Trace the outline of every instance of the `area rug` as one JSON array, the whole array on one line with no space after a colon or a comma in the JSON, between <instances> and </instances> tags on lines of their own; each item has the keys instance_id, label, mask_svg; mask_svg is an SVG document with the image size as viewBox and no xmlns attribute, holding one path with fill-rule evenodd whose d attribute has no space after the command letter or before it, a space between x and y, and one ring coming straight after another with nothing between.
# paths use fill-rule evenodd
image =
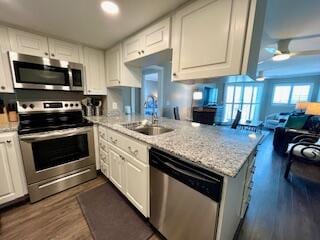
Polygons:
<instances>
[{"instance_id":1,"label":"area rug","mask_svg":"<svg viewBox=\"0 0 320 240\"><path fill-rule=\"evenodd\" d=\"M95 240L145 240L151 237L154 233L148 223L127 201L109 182L96 188L80 194L78 197L78 201L80 206L89 226L91 233Z\"/></svg>"}]
</instances>

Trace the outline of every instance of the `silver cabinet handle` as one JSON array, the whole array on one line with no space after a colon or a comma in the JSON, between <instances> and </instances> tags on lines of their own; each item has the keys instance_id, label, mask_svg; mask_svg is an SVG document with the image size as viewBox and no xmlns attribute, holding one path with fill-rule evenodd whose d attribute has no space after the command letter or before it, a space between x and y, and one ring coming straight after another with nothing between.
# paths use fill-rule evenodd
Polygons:
<instances>
[{"instance_id":1,"label":"silver cabinet handle","mask_svg":"<svg viewBox=\"0 0 320 240\"><path fill-rule=\"evenodd\" d=\"M51 56L54 57L56 55L52 53Z\"/></svg>"},{"instance_id":2,"label":"silver cabinet handle","mask_svg":"<svg viewBox=\"0 0 320 240\"><path fill-rule=\"evenodd\" d=\"M128 149L130 152L136 156L138 154L138 150L134 150L130 147L132 146L129 146Z\"/></svg>"},{"instance_id":3,"label":"silver cabinet handle","mask_svg":"<svg viewBox=\"0 0 320 240\"><path fill-rule=\"evenodd\" d=\"M144 54L144 50L141 50L141 53Z\"/></svg>"},{"instance_id":4,"label":"silver cabinet handle","mask_svg":"<svg viewBox=\"0 0 320 240\"><path fill-rule=\"evenodd\" d=\"M47 56L50 54L47 52L44 53L46 57Z\"/></svg>"},{"instance_id":5,"label":"silver cabinet handle","mask_svg":"<svg viewBox=\"0 0 320 240\"><path fill-rule=\"evenodd\" d=\"M113 139L113 137L110 137L111 142L115 144L116 144L118 140L117 139Z\"/></svg>"},{"instance_id":6,"label":"silver cabinet handle","mask_svg":"<svg viewBox=\"0 0 320 240\"><path fill-rule=\"evenodd\" d=\"M5 141L9 144L13 141L10 140Z\"/></svg>"},{"instance_id":7,"label":"silver cabinet handle","mask_svg":"<svg viewBox=\"0 0 320 240\"><path fill-rule=\"evenodd\" d=\"M1 89L4 90L7 88L5 86L1 86Z\"/></svg>"},{"instance_id":8,"label":"silver cabinet handle","mask_svg":"<svg viewBox=\"0 0 320 240\"><path fill-rule=\"evenodd\" d=\"M125 159L123 156L119 155L122 160L126 160Z\"/></svg>"}]
</instances>

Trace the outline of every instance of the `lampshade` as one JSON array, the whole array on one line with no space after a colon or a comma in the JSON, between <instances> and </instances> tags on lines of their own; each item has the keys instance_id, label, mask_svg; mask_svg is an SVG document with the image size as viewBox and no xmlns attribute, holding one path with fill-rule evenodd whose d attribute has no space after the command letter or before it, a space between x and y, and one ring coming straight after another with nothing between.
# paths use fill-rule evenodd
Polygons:
<instances>
[{"instance_id":1,"label":"lampshade","mask_svg":"<svg viewBox=\"0 0 320 240\"><path fill-rule=\"evenodd\" d=\"M295 108L298 110L306 110L308 105L310 102L297 102Z\"/></svg>"},{"instance_id":2,"label":"lampshade","mask_svg":"<svg viewBox=\"0 0 320 240\"><path fill-rule=\"evenodd\" d=\"M306 112L306 114L311 115L320 115L320 102L310 102L307 107Z\"/></svg>"},{"instance_id":3,"label":"lampshade","mask_svg":"<svg viewBox=\"0 0 320 240\"><path fill-rule=\"evenodd\" d=\"M196 91L194 92L193 93L193 100L201 100L203 96L203 95L202 91Z\"/></svg>"}]
</instances>

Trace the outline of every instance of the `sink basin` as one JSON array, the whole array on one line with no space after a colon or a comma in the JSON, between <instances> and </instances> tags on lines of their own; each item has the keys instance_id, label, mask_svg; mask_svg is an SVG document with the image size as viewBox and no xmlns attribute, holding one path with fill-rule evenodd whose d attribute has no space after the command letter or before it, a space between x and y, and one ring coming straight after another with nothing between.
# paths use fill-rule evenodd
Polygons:
<instances>
[{"instance_id":1,"label":"sink basin","mask_svg":"<svg viewBox=\"0 0 320 240\"><path fill-rule=\"evenodd\" d=\"M173 131L173 129L167 128L160 126L146 126L142 127L134 129L132 130L146 135L151 135L151 136L155 135L159 135L165 133Z\"/></svg>"}]
</instances>

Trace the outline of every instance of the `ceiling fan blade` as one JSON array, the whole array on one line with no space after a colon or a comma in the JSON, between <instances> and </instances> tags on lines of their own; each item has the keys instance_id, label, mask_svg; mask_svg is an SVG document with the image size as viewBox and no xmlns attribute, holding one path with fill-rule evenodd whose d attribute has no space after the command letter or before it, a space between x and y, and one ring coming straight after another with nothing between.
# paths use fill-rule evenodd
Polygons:
<instances>
[{"instance_id":1,"label":"ceiling fan blade","mask_svg":"<svg viewBox=\"0 0 320 240\"><path fill-rule=\"evenodd\" d=\"M319 55L320 57L320 50L307 50L307 51L291 52L290 55L293 56L306 56Z\"/></svg>"}]
</instances>

